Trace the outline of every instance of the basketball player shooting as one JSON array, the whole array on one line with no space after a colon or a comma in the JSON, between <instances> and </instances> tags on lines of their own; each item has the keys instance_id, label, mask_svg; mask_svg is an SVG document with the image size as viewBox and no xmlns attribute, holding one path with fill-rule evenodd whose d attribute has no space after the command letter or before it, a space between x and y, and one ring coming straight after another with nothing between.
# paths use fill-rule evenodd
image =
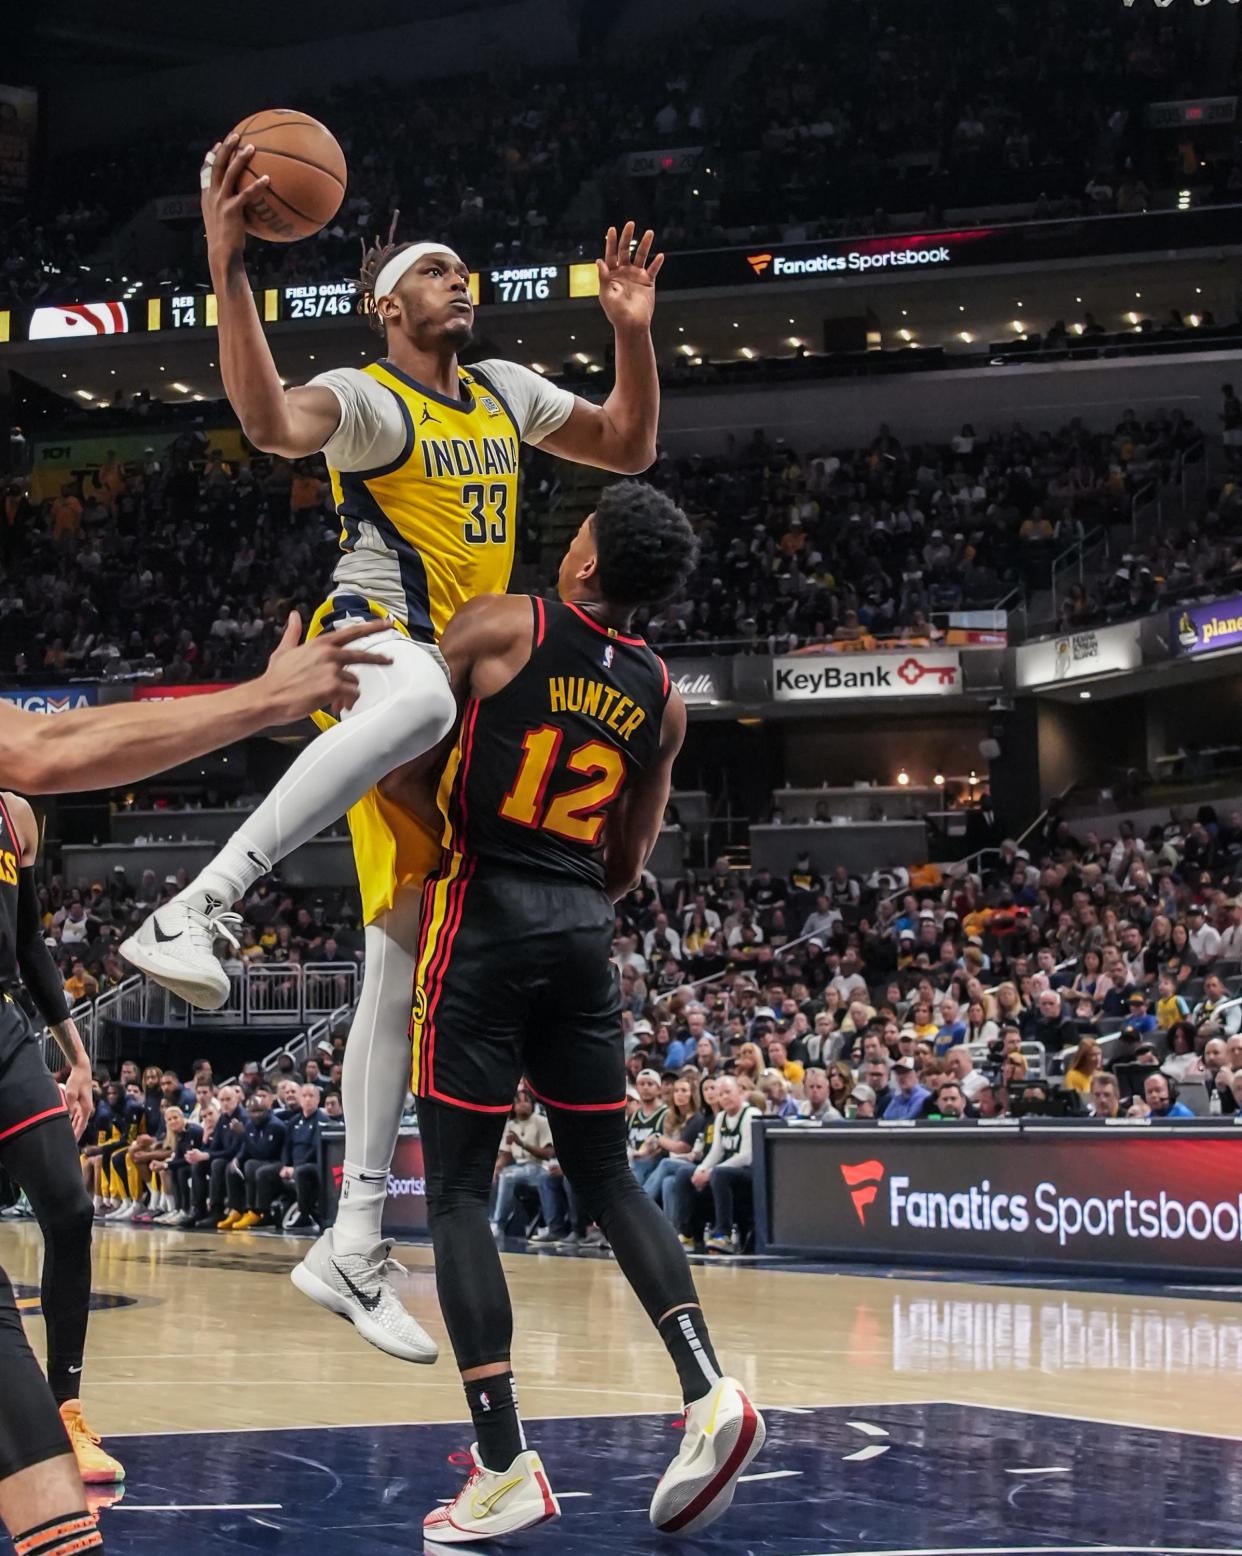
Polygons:
<instances>
[{"instance_id":1,"label":"basketball player shooting","mask_svg":"<svg viewBox=\"0 0 1242 1556\"><path fill-rule=\"evenodd\" d=\"M86 1509L82 1483L123 1479L123 1466L104 1450L83 1417L80 1398L90 1293L92 1204L82 1180L76 1143L93 1110L90 1068L42 937L33 868L38 833L29 805L14 794L0 796L0 1166L25 1188L46 1242L41 1297L47 1331L49 1380L45 1380L25 1337L12 1286L0 1267L0 1517L12 1535L16 1551L34 1556L74 1556L102 1545L93 1517ZM302 625L295 612L265 674L250 683L200 698L79 710L52 719L0 704L0 783L36 794L129 784L277 724L292 722L324 704L343 711L359 694L349 666L365 656L358 639L381 630L370 623L296 648ZM71 1067L63 1095L46 1068L36 1031L11 993L22 980L35 999Z\"/></svg>"},{"instance_id":2,"label":"basketball player shooting","mask_svg":"<svg viewBox=\"0 0 1242 1556\"><path fill-rule=\"evenodd\" d=\"M295 1271L295 1283L389 1353L410 1361L434 1361L437 1347L396 1298L380 1224L409 1067L408 1015L421 882L439 860L438 840L385 798L380 787L388 775L438 744L455 723L456 708L437 640L458 608L472 597L505 592L513 563L520 442L535 444L566 459L622 474L643 471L655 460L660 391L650 329L661 262L648 231L634 247L634 224L608 230L600 271L600 301L615 335L615 384L601 406L574 396L521 365L496 359L461 368L457 356L471 338L474 316L467 263L441 243L388 243L365 254L361 281L387 354L366 368L326 371L299 388L284 389L262 328L244 265L247 207L262 197L268 180L247 173L253 150L232 135L212 150L204 167L202 203L218 313L220 360L226 392L248 438L259 448L293 460L323 451L341 524L341 558L310 631L329 632L348 622L377 617L388 629L375 641L392 663L360 672L361 695L346 719L318 721L325 732L302 752L266 800L200 875L121 947L130 962L198 1007L219 1008L230 988L212 945L240 920L228 910L278 861L348 811L366 928L364 980L346 1051L342 1089L347 1141L338 1219Z\"/></svg>"}]
</instances>

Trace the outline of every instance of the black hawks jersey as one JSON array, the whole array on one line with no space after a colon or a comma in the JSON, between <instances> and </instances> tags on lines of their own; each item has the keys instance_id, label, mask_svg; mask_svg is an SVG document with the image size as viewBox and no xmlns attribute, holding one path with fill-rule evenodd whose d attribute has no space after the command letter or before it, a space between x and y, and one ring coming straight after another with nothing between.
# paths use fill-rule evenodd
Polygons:
<instances>
[{"instance_id":1,"label":"black hawks jersey","mask_svg":"<svg viewBox=\"0 0 1242 1556\"><path fill-rule=\"evenodd\" d=\"M441 810L446 820L445 847L480 863L584 881L601 888L604 884L603 837L606 815L629 779L656 761L670 682L665 664L643 641L604 627L576 605L532 598L532 653L527 665L498 694L466 704L459 742L445 770L439 793Z\"/></svg>"},{"instance_id":2,"label":"black hawks jersey","mask_svg":"<svg viewBox=\"0 0 1242 1556\"><path fill-rule=\"evenodd\" d=\"M19 972L17 960L17 933L19 878L22 845L11 819L7 805L0 797L0 990L16 987L19 981Z\"/></svg>"}]
</instances>

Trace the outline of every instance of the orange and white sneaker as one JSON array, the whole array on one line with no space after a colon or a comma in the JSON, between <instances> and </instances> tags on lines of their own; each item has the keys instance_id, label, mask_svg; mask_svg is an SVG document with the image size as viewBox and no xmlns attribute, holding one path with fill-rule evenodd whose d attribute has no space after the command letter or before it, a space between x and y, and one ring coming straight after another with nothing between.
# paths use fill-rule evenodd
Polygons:
<instances>
[{"instance_id":1,"label":"orange and white sneaker","mask_svg":"<svg viewBox=\"0 0 1242 1556\"><path fill-rule=\"evenodd\" d=\"M765 1421L736 1381L724 1376L707 1395L686 1408L682 1446L657 1487L650 1508L650 1522L664 1533L694 1533L722 1517L731 1504L739 1477L762 1448L766 1435Z\"/></svg>"},{"instance_id":2,"label":"orange and white sneaker","mask_svg":"<svg viewBox=\"0 0 1242 1556\"><path fill-rule=\"evenodd\" d=\"M506 1471L492 1471L482 1465L476 1445L471 1446L474 1467L455 1500L430 1512L424 1519L424 1537L437 1544L468 1543L525 1531L560 1516L559 1504L551 1491L540 1458L532 1449L520 1453Z\"/></svg>"},{"instance_id":3,"label":"orange and white sneaker","mask_svg":"<svg viewBox=\"0 0 1242 1556\"><path fill-rule=\"evenodd\" d=\"M125 1470L122 1464L102 1448L100 1436L94 1432L86 1422L79 1406L68 1403L60 1407L60 1415L70 1440L83 1484L111 1483L125 1480Z\"/></svg>"}]
</instances>

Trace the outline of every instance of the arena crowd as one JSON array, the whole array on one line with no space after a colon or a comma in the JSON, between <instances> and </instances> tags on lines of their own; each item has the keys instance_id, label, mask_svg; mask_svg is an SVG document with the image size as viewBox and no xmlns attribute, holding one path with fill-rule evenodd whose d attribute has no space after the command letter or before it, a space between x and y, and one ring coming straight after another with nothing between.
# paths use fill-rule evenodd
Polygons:
<instances>
[{"instance_id":1,"label":"arena crowd","mask_svg":"<svg viewBox=\"0 0 1242 1556\"><path fill-rule=\"evenodd\" d=\"M898 430L883 425L867 447L799 451L760 432L721 455L678 457L663 453L650 477L687 509L700 536L700 567L684 599L640 624L659 646L713 642L752 650L872 636L936 637L935 614L994 605L1003 598L1046 587L1053 557L1102 525L1124 541L1133 494L1176 473L1201 434L1181 411L1157 409L1141 419L1129 410L1113 428L1090 428L1078 417L1056 432L960 427L935 444L903 442ZM229 460L199 430L153 446L136 462L110 457L96 473L35 504L12 482L0 528L0 672L38 684L139 674L174 683L241 679L261 669L292 606L307 620L334 565L338 530L321 461ZM1233 575L1239 499L1231 482L1182 531L1167 534L1146 568L1099 584L1105 614L1140 614L1168 581L1210 582ZM541 585L541 529L556 480L545 455L526 456L519 551L533 587ZM1070 608L1085 622L1097 608L1085 590L1075 592Z\"/></svg>"},{"instance_id":2,"label":"arena crowd","mask_svg":"<svg viewBox=\"0 0 1242 1556\"><path fill-rule=\"evenodd\" d=\"M476 264L592 256L607 210L625 209L660 230L665 249L885 231L898 213L916 213L922 226L942 222L947 208L997 206L1035 217L1142 211L1156 201L1150 190L1190 186L1232 200L1242 188L1242 162L1212 156L1189 136L1156 138L1144 130L1147 102L1193 94L1206 71L1207 33L1191 35L1144 8L1110 14L1056 0L1018 9L971 0L955 11L956 27L916 0L875 0L844 10L765 18L706 14L679 32L675 57L653 70L650 40L622 46L585 28L579 57L563 67L524 70L510 57L502 70L415 83L351 82L297 104L329 124L345 149L351 179L339 218L312 242L256 252L256 278L272 285L354 273L360 235L387 228L390 212L400 209L405 231L451 241ZM153 192L189 192L202 154L226 127L182 117L130 141L100 145L86 164L76 154L36 181L42 197L15 215L0 238L0 305L100 295L100 277L182 289L207 279L196 235L187 227L162 265L153 266L138 231L118 238ZM692 178L628 176L627 152L699 147Z\"/></svg>"},{"instance_id":3,"label":"arena crowd","mask_svg":"<svg viewBox=\"0 0 1242 1556\"><path fill-rule=\"evenodd\" d=\"M865 878L805 855L786 879L726 867L662 885L649 876L619 905L614 950L622 992L633 1170L691 1246L724 1253L746 1245L751 1229L751 1125L757 1117L799 1118L828 1125L840 1119L1171 1118L1235 1113L1242 1094L1242 812L1222 819L1210 807L1139 837L1128 822L1100 831L1065 821L1055 806L1024 846L1005 838L974 869L888 866ZM339 1088L345 1026L301 1060L284 1053L268 1075L251 1061L231 1085L218 1086L206 1060L174 1073L124 1064L116 1075L100 1073L100 1106L83 1161L101 1217L176 1226L304 1229L322 1213L317 1130L341 1117ZM546 1119L526 1091L519 1092L497 1167L493 1222L497 1234L599 1247L555 1161ZM341 931L265 886L246 902L245 956L280 957L300 945L311 959L349 953ZM69 910L51 930L83 921L72 891Z\"/></svg>"}]
</instances>

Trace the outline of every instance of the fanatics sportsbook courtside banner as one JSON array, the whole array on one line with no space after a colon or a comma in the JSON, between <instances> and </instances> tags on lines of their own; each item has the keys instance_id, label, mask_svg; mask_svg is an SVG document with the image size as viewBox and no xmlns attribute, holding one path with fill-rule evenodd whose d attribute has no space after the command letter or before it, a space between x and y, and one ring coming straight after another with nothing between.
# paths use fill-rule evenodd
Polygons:
<instances>
[{"instance_id":1,"label":"fanatics sportsbook courtside banner","mask_svg":"<svg viewBox=\"0 0 1242 1556\"><path fill-rule=\"evenodd\" d=\"M938 1124L902 1127L831 1125L820 1128L765 1124L760 1191L760 1230L766 1251L925 1264L982 1263L1051 1268L1068 1265L1118 1271L1236 1277L1242 1264L1242 1127L1190 1124L1109 1126L1088 1124L1008 1127Z\"/></svg>"}]
</instances>

